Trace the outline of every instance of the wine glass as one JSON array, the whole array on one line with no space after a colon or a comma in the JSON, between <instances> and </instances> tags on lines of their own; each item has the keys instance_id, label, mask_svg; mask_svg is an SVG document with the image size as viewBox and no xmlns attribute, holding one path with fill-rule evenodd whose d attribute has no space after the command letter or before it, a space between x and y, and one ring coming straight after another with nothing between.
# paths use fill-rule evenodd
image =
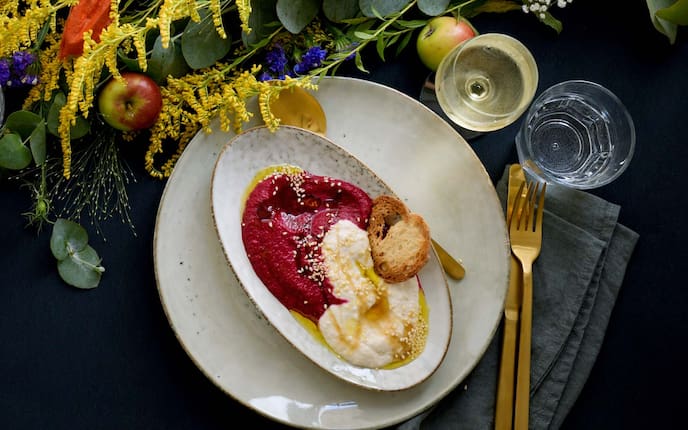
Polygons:
<instances>
[{"instance_id":1,"label":"wine glass","mask_svg":"<svg viewBox=\"0 0 688 430\"><path fill-rule=\"evenodd\" d=\"M434 77L434 94L443 113L464 132L464 137L468 139L478 136L485 132L494 131L510 125L524 113L533 99L536 91L539 77L537 65L530 51L518 40L505 34L495 33L485 33L474 37L458 45L447 54L439 65ZM426 83L426 87L421 95L421 101L427 102L431 97L432 83Z\"/></svg>"}]
</instances>

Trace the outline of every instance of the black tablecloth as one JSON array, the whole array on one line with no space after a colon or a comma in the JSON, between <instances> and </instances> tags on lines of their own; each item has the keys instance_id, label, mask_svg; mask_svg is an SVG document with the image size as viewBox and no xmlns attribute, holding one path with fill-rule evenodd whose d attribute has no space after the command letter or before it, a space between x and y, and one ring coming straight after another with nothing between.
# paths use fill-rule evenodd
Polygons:
<instances>
[{"instance_id":1,"label":"black tablecloth","mask_svg":"<svg viewBox=\"0 0 688 430\"><path fill-rule=\"evenodd\" d=\"M138 182L129 187L136 237L128 227L114 220L103 225L105 242L90 229L92 242L108 268L98 288L86 292L68 286L59 279L48 245L50 229L39 232L27 227L21 214L31 207L28 190L0 183L0 412L0 427L10 429L203 429L228 428L240 420L251 428L283 428L245 407L219 390L198 370L177 341L161 307L154 277L152 243L156 211L165 183L147 176L143 170L143 148L128 148ZM517 37L532 50L541 71L538 92L561 80L584 79L598 82L613 91L626 104L636 124L637 148L628 170L613 183L591 192L621 206L619 221L640 234L595 367L562 428L571 429L671 428L683 421L684 397L678 389L686 386L686 346L688 293L680 263L687 261L686 197L683 189L688 183L688 134L685 129L688 107L688 32L681 28L675 46L652 27L645 2L601 2L577 0L562 10L553 10L565 26L559 35L524 13L484 14L472 20L480 32L503 32ZM427 74L411 45L400 57L381 62L369 51L365 61L370 74L348 71L349 75L377 81L416 97ZM513 143L519 122L470 142L495 183L506 164L517 161Z\"/></svg>"}]
</instances>

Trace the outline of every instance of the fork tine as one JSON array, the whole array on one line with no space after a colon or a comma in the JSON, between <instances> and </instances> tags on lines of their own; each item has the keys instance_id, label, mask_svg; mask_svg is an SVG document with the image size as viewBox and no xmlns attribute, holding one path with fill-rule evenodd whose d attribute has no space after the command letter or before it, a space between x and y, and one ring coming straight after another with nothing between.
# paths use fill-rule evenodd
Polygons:
<instances>
[{"instance_id":1,"label":"fork tine","mask_svg":"<svg viewBox=\"0 0 688 430\"><path fill-rule=\"evenodd\" d=\"M529 189L528 202L528 207L526 223L525 229L528 231L534 231L535 221L535 217L536 203L539 186L539 182L535 182Z\"/></svg>"},{"instance_id":2,"label":"fork tine","mask_svg":"<svg viewBox=\"0 0 688 430\"><path fill-rule=\"evenodd\" d=\"M524 204L524 194L523 196L524 188L529 185L525 181L520 184L514 203L514 206L509 224L509 229L514 228L519 229L521 220L525 205ZM515 223L515 225L511 224Z\"/></svg>"},{"instance_id":3,"label":"fork tine","mask_svg":"<svg viewBox=\"0 0 688 430\"><path fill-rule=\"evenodd\" d=\"M521 194L519 197L519 210L518 221L516 227L517 230L527 230L531 216L531 203L530 203L533 194L534 184L531 182L526 184L527 188L525 195Z\"/></svg>"}]
</instances>

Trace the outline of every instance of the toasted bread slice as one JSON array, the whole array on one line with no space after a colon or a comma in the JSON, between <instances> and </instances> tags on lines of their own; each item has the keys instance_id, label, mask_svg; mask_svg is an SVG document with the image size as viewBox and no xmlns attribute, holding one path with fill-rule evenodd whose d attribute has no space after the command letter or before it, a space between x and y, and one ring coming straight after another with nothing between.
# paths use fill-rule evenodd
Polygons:
<instances>
[{"instance_id":1,"label":"toasted bread slice","mask_svg":"<svg viewBox=\"0 0 688 430\"><path fill-rule=\"evenodd\" d=\"M371 253L376 273L388 282L395 283L401 282L416 275L428 260L431 241L429 228L424 220L420 215L410 212L404 203L396 197L383 195L374 199L367 231L371 247Z\"/></svg>"}]
</instances>

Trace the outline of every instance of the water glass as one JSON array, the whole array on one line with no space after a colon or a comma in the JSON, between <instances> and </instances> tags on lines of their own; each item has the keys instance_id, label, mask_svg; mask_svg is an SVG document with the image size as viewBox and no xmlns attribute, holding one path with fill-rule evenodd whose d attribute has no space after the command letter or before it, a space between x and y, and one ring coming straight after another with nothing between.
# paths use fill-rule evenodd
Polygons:
<instances>
[{"instance_id":1,"label":"water glass","mask_svg":"<svg viewBox=\"0 0 688 430\"><path fill-rule=\"evenodd\" d=\"M572 80L559 83L547 89L537 97L526 114L516 138L516 146L520 163L526 172L546 182L556 183L578 189L589 189L606 185L618 177L627 167L633 155L635 144L635 130L633 121L625 106L611 91L596 83L583 80Z\"/></svg>"}]
</instances>

